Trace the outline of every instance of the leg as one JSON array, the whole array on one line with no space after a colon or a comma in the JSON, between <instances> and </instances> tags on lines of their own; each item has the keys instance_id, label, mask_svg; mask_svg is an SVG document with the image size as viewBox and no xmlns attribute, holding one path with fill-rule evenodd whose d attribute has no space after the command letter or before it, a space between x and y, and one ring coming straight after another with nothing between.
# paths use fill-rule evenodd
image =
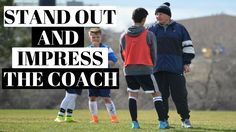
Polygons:
<instances>
[{"instance_id":1,"label":"leg","mask_svg":"<svg viewBox=\"0 0 236 132\"><path fill-rule=\"evenodd\" d=\"M66 94L64 98L61 103L60 108L60 112L59 110L58 115L56 119L54 120L57 122L63 122L65 118L64 119L65 113L67 110L67 116L69 113L70 118L71 116L75 106L74 107L73 103L75 103L75 100L77 96L78 95L70 93L69 94L70 90L69 92L67 89ZM72 109L68 109L68 107L70 108ZM73 105L72 107L69 106ZM75 96L73 95L77 95L76 96ZM67 122L67 119L66 120Z\"/></svg>"},{"instance_id":2,"label":"leg","mask_svg":"<svg viewBox=\"0 0 236 132\"><path fill-rule=\"evenodd\" d=\"M70 117L72 116L73 111L75 108L76 99L78 95L81 95L82 89L66 89L67 93L67 98L69 98L69 102L67 102L67 106L66 110L67 112L67 116Z\"/></svg>"},{"instance_id":3,"label":"leg","mask_svg":"<svg viewBox=\"0 0 236 132\"><path fill-rule=\"evenodd\" d=\"M56 118L54 121L57 122L63 122L65 117L64 118L66 110L66 109L69 102L70 102L68 98L68 94L66 91L66 94L60 105L60 109Z\"/></svg>"},{"instance_id":4,"label":"leg","mask_svg":"<svg viewBox=\"0 0 236 132\"><path fill-rule=\"evenodd\" d=\"M96 98L97 98L96 93L98 91L91 89L89 89L89 109L92 116L92 118L90 122L93 123L98 123L98 110Z\"/></svg>"},{"instance_id":5,"label":"leg","mask_svg":"<svg viewBox=\"0 0 236 132\"><path fill-rule=\"evenodd\" d=\"M140 128L137 118L137 104L138 92L128 92L129 96L129 111L131 116L132 122L132 128L134 129L138 129Z\"/></svg>"},{"instance_id":6,"label":"leg","mask_svg":"<svg viewBox=\"0 0 236 132\"><path fill-rule=\"evenodd\" d=\"M174 102L175 103L178 114L180 114L182 122L182 125L180 125L184 128L192 128L192 126L189 119L190 117L189 113L190 113L188 106L187 97L186 81L184 76L182 75L173 75L171 83L171 95Z\"/></svg>"},{"instance_id":7,"label":"leg","mask_svg":"<svg viewBox=\"0 0 236 132\"><path fill-rule=\"evenodd\" d=\"M105 106L106 106L108 112L111 117L116 116L116 109L114 104L112 100L110 100L112 99L108 97L104 97Z\"/></svg>"},{"instance_id":8,"label":"leg","mask_svg":"<svg viewBox=\"0 0 236 132\"><path fill-rule=\"evenodd\" d=\"M167 121L169 117L168 115L169 109L168 99L170 95L169 88L169 82L167 76L165 72L156 72L158 73L154 73L155 78L157 82L158 86L162 96L164 111L164 117Z\"/></svg>"},{"instance_id":9,"label":"leg","mask_svg":"<svg viewBox=\"0 0 236 132\"><path fill-rule=\"evenodd\" d=\"M118 123L118 120L116 114L116 109L114 104L110 97L104 97L104 99L105 105L109 114L111 119L111 123Z\"/></svg>"},{"instance_id":10,"label":"leg","mask_svg":"<svg viewBox=\"0 0 236 132\"><path fill-rule=\"evenodd\" d=\"M90 96L89 99L89 108L90 112L93 116L97 116L98 111L96 97L94 96Z\"/></svg>"},{"instance_id":11,"label":"leg","mask_svg":"<svg viewBox=\"0 0 236 132\"><path fill-rule=\"evenodd\" d=\"M73 112L75 108L76 99L78 95L73 93L74 94L69 93L68 95L70 99L70 101L67 106L66 114L65 121L68 122L74 122L73 118L72 117Z\"/></svg>"},{"instance_id":12,"label":"leg","mask_svg":"<svg viewBox=\"0 0 236 132\"><path fill-rule=\"evenodd\" d=\"M146 93L151 93L153 97L153 101L158 115L159 121L165 121L166 117L165 119L164 111L163 102L161 94L159 90L159 88L156 80L154 76L155 75L149 74L151 75L147 75L137 76L137 80L145 92Z\"/></svg>"},{"instance_id":13,"label":"leg","mask_svg":"<svg viewBox=\"0 0 236 132\"><path fill-rule=\"evenodd\" d=\"M156 93L152 93L154 105L157 113L158 115L158 120L161 121L165 121L164 114L164 110L163 103L162 99L161 94L160 92L154 92Z\"/></svg>"},{"instance_id":14,"label":"leg","mask_svg":"<svg viewBox=\"0 0 236 132\"><path fill-rule=\"evenodd\" d=\"M161 93L160 94L159 88L156 81L155 77L151 74L152 75L145 75L139 76L138 75L137 80L145 92L146 93L151 93L153 97L153 100L154 104L158 117L159 123L160 121L159 128L161 129L165 129L169 127L165 119L164 113L164 109L163 104Z\"/></svg>"},{"instance_id":15,"label":"leg","mask_svg":"<svg viewBox=\"0 0 236 132\"><path fill-rule=\"evenodd\" d=\"M76 99L78 95L76 94L68 94L68 95L70 99L70 101L67 106L67 116L70 116L71 118L74 108L75 110L75 105Z\"/></svg>"},{"instance_id":16,"label":"leg","mask_svg":"<svg viewBox=\"0 0 236 132\"><path fill-rule=\"evenodd\" d=\"M188 107L187 98L187 93L185 77L183 75L179 75L175 74L177 75L172 75L171 78L172 79L170 87L171 89L171 95L174 102L175 103L178 114L180 114L180 115L182 119L183 122L185 119L189 119L190 115L189 114L190 112Z\"/></svg>"},{"instance_id":17,"label":"leg","mask_svg":"<svg viewBox=\"0 0 236 132\"><path fill-rule=\"evenodd\" d=\"M140 86L137 81L136 82L135 76L125 76L125 77L127 84L128 88L127 88L129 99L129 110L132 121L132 128L134 129L138 129L140 128L137 118L137 102L138 94L140 87Z\"/></svg>"},{"instance_id":18,"label":"leg","mask_svg":"<svg viewBox=\"0 0 236 132\"><path fill-rule=\"evenodd\" d=\"M129 109L132 121L137 121L137 103L138 93L136 92L131 92L127 93L129 94Z\"/></svg>"},{"instance_id":19,"label":"leg","mask_svg":"<svg viewBox=\"0 0 236 132\"><path fill-rule=\"evenodd\" d=\"M58 114L59 115L64 116L68 105L70 103L71 99L69 96L69 94L67 91L66 94L60 105L60 110Z\"/></svg>"},{"instance_id":20,"label":"leg","mask_svg":"<svg viewBox=\"0 0 236 132\"><path fill-rule=\"evenodd\" d=\"M160 129L168 129L170 127L168 123L167 119L165 119L164 112L163 102L162 100L161 93L159 92L154 92L156 93L152 93L154 105L157 113L158 114L159 126Z\"/></svg>"}]
</instances>

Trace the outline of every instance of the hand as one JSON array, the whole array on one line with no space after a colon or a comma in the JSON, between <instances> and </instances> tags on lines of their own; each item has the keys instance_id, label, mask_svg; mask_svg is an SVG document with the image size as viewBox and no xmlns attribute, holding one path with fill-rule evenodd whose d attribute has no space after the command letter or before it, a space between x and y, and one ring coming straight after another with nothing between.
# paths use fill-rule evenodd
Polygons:
<instances>
[{"instance_id":1,"label":"hand","mask_svg":"<svg viewBox=\"0 0 236 132\"><path fill-rule=\"evenodd\" d=\"M109 60L108 63L110 66L114 66L115 65L113 61Z\"/></svg>"},{"instance_id":2,"label":"hand","mask_svg":"<svg viewBox=\"0 0 236 132\"><path fill-rule=\"evenodd\" d=\"M183 69L185 73L187 73L191 71L190 65L189 64L185 64L183 68L185 69Z\"/></svg>"}]
</instances>

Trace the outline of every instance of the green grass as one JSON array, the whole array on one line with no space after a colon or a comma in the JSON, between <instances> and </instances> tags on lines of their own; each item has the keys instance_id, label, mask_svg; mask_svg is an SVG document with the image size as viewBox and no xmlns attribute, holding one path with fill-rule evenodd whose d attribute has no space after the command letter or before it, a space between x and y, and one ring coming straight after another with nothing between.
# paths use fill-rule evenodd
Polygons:
<instances>
[{"instance_id":1,"label":"green grass","mask_svg":"<svg viewBox=\"0 0 236 132\"><path fill-rule=\"evenodd\" d=\"M109 122L109 118L105 110L99 110L99 124L89 124L90 115L88 110L76 110L74 113L74 119L78 122L74 123L57 123L53 121L57 114L57 110L0 110L0 132L68 132L72 131L81 132L149 132L160 131L167 132L171 131L184 132L190 131L195 132L203 131L228 132L236 132L236 112L216 111L191 111L191 121L194 128L192 129L184 129L180 127L180 118L175 111L171 111L169 121L173 128L166 130L158 130L157 123L156 114L154 110L138 110L138 117L141 129L137 130L131 130L130 117L128 110L119 110L118 115L120 123L116 124L112 124Z\"/></svg>"}]
</instances>

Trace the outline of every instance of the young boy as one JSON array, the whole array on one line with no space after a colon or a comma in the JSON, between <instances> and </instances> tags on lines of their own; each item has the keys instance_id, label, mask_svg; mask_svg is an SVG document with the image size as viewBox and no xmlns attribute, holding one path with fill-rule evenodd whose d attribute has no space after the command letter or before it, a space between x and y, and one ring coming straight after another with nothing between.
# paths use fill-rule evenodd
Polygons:
<instances>
[{"instance_id":1,"label":"young boy","mask_svg":"<svg viewBox=\"0 0 236 132\"><path fill-rule=\"evenodd\" d=\"M110 89L89 89L89 108L91 115L92 113L91 123L98 123L98 113L97 100L96 102L97 97L102 97L104 101L106 107L111 119L111 123L118 123L118 120L116 114L116 109L114 104L110 97ZM102 38L102 34L101 29L96 27L97 28L90 28L89 33L88 31L89 39L91 43L88 47L95 48L97 47L108 48L108 60L109 66L113 65L117 62L117 58L114 53L112 49L107 45L101 42Z\"/></svg>"},{"instance_id":2,"label":"young boy","mask_svg":"<svg viewBox=\"0 0 236 132\"><path fill-rule=\"evenodd\" d=\"M134 25L127 29L129 30L121 36L120 45L120 51L122 58L124 62L124 73L128 88L127 89L129 97L129 109L132 121L132 129L136 129L140 128L137 118L137 103L138 93L141 86L146 93L151 93L153 97L153 102L159 118L159 128L164 129L169 128L165 121L163 114L164 109L163 108L161 93L160 93L154 76L153 75L153 66L155 65L156 53L156 39L153 33L145 29L144 24L146 20L148 13L144 8L138 8L133 11L132 18L134 22Z\"/></svg>"},{"instance_id":3,"label":"young boy","mask_svg":"<svg viewBox=\"0 0 236 132\"><path fill-rule=\"evenodd\" d=\"M75 109L75 105L76 99L78 95L81 95L82 89L66 89L66 94L64 98L61 103L60 108L60 109L56 118L54 121L57 122L74 122L73 118L72 117L73 110Z\"/></svg>"}]
</instances>

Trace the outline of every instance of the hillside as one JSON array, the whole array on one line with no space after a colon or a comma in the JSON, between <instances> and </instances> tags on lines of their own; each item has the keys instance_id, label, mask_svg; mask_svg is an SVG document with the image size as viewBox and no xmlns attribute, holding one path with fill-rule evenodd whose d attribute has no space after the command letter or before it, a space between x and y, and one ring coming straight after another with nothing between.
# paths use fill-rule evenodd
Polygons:
<instances>
[{"instance_id":1,"label":"hillside","mask_svg":"<svg viewBox=\"0 0 236 132\"><path fill-rule=\"evenodd\" d=\"M235 20L236 22L236 17L223 14L219 15L216 15L205 17L183 20L179 21L179 22L186 26L191 36L197 54L192 66L193 71L187 77L189 89L190 106L194 108L205 109L210 109L214 110L219 109L236 109L235 103L233 103L236 99L234 95L236 94L235 85L236 87L236 81L235 77L236 73L236 44L236 36L235 38L236 31L236 27ZM203 47L209 49L205 55L202 51Z\"/></svg>"},{"instance_id":2,"label":"hillside","mask_svg":"<svg viewBox=\"0 0 236 132\"><path fill-rule=\"evenodd\" d=\"M223 14L219 15L216 15L191 19L177 21L179 22L184 25L185 25L189 32L193 41L195 49L196 49L197 53L200 53L201 49L205 47L208 47L213 48L218 44L220 44L226 48L224 49L228 52L234 52L236 49L235 43L236 41L235 33L236 35L236 26L235 21L236 23L236 17Z\"/></svg>"}]
</instances>

